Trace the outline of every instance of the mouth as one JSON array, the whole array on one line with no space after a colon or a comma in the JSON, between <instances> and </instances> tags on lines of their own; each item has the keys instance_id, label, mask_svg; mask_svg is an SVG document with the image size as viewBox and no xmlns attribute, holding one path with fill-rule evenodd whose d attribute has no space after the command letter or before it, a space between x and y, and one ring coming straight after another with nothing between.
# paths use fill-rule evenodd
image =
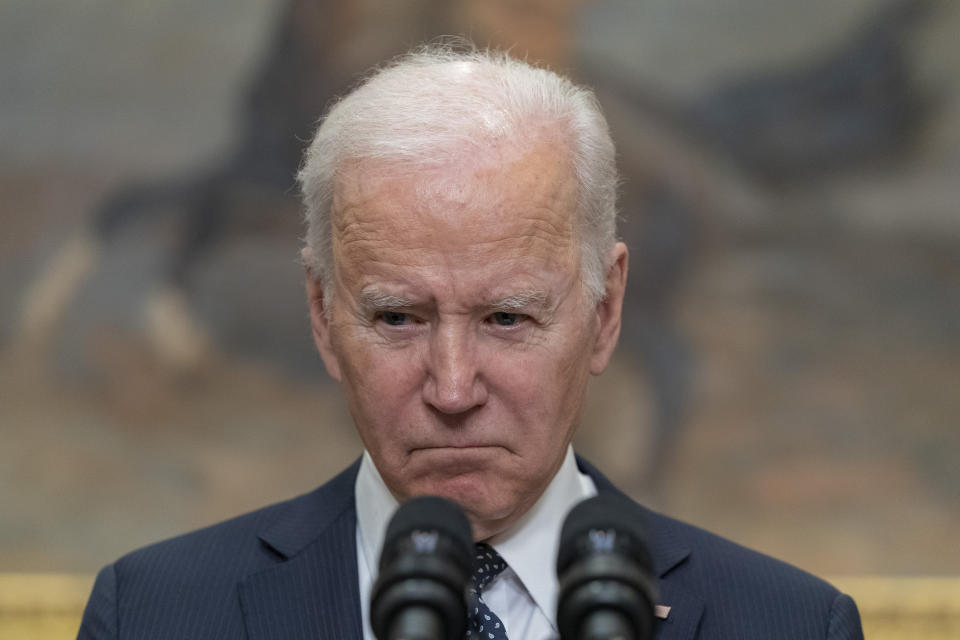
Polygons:
<instances>
[{"instance_id":1,"label":"mouth","mask_svg":"<svg viewBox=\"0 0 960 640\"><path fill-rule=\"evenodd\" d=\"M415 452L420 451L424 452L437 451L462 451L467 452L474 451L478 451L490 449L505 449L501 445L481 443L450 443L452 444L428 445L412 448L411 452Z\"/></svg>"}]
</instances>

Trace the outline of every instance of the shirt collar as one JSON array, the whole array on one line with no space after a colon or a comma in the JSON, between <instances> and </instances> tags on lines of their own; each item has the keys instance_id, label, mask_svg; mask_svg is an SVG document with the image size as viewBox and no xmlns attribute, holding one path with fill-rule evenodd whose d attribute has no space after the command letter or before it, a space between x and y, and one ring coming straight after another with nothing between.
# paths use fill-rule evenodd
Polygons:
<instances>
[{"instance_id":1,"label":"shirt collar","mask_svg":"<svg viewBox=\"0 0 960 640\"><path fill-rule=\"evenodd\" d=\"M590 477L578 471L572 445L568 447L563 463L551 482L534 506L512 527L487 541L496 549L515 573L542 612L556 628L556 611L559 587L556 575L556 561L562 524L569 510L579 502L596 494L596 488Z\"/></svg>"},{"instance_id":2,"label":"shirt collar","mask_svg":"<svg viewBox=\"0 0 960 640\"><path fill-rule=\"evenodd\" d=\"M596 494L596 488L590 477L578 471L572 446L568 446L564 461L545 491L531 509L512 527L486 541L498 551L515 573L539 608L555 626L558 589L555 566L562 523L570 509L580 501ZM372 573L376 576L383 540L389 520L398 506L398 502L388 490L368 453L364 451L355 486L358 525L363 554Z\"/></svg>"},{"instance_id":3,"label":"shirt collar","mask_svg":"<svg viewBox=\"0 0 960 640\"><path fill-rule=\"evenodd\" d=\"M355 485L355 496L357 512L357 523L362 544L362 552L373 577L377 576L381 550L389 521L399 504L386 486L368 452L364 451Z\"/></svg>"}]
</instances>

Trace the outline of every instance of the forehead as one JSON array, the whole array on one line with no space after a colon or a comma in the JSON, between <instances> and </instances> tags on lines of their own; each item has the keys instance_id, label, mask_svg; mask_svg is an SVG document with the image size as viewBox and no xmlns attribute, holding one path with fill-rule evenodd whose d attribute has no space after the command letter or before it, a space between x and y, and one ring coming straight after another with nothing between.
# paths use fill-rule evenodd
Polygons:
<instances>
[{"instance_id":1,"label":"forehead","mask_svg":"<svg viewBox=\"0 0 960 640\"><path fill-rule=\"evenodd\" d=\"M414 264L443 257L467 261L482 256L492 260L552 259L566 263L574 251L576 196L576 183L566 156L547 144L524 153L498 154L481 162L465 161L449 166L410 170L394 165L356 163L343 172L335 185L333 208L334 259L339 268L383 259L386 254L402 253L405 257L391 256L390 260Z\"/></svg>"}]
</instances>

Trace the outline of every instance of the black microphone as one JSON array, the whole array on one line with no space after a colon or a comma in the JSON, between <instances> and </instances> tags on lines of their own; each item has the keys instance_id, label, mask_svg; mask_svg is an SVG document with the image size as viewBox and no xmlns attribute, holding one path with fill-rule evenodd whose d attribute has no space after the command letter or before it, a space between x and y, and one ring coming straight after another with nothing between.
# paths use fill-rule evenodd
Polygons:
<instances>
[{"instance_id":1,"label":"black microphone","mask_svg":"<svg viewBox=\"0 0 960 640\"><path fill-rule=\"evenodd\" d=\"M372 589L370 614L372 628L378 640L463 640L466 633L466 589L470 577L473 552L471 525L459 505L444 498L426 496L412 499L401 506L393 516L388 526L379 566L379 575Z\"/></svg>"},{"instance_id":2,"label":"black microphone","mask_svg":"<svg viewBox=\"0 0 960 640\"><path fill-rule=\"evenodd\" d=\"M600 495L581 502L570 511L562 528L557 563L559 593L557 617L561 640L650 640L653 636L656 587L642 523L642 514L637 506L627 499L611 495Z\"/></svg>"}]
</instances>

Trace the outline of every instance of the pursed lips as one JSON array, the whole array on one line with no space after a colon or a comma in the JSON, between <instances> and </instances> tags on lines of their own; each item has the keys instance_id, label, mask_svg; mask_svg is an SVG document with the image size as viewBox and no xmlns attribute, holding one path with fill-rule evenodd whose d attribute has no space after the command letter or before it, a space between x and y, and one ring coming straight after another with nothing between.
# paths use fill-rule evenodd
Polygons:
<instances>
[{"instance_id":1,"label":"pursed lips","mask_svg":"<svg viewBox=\"0 0 960 640\"><path fill-rule=\"evenodd\" d=\"M482 443L445 443L443 444L435 444L419 446L412 448L411 451L450 450L466 450L477 449L506 448L498 444Z\"/></svg>"}]
</instances>

